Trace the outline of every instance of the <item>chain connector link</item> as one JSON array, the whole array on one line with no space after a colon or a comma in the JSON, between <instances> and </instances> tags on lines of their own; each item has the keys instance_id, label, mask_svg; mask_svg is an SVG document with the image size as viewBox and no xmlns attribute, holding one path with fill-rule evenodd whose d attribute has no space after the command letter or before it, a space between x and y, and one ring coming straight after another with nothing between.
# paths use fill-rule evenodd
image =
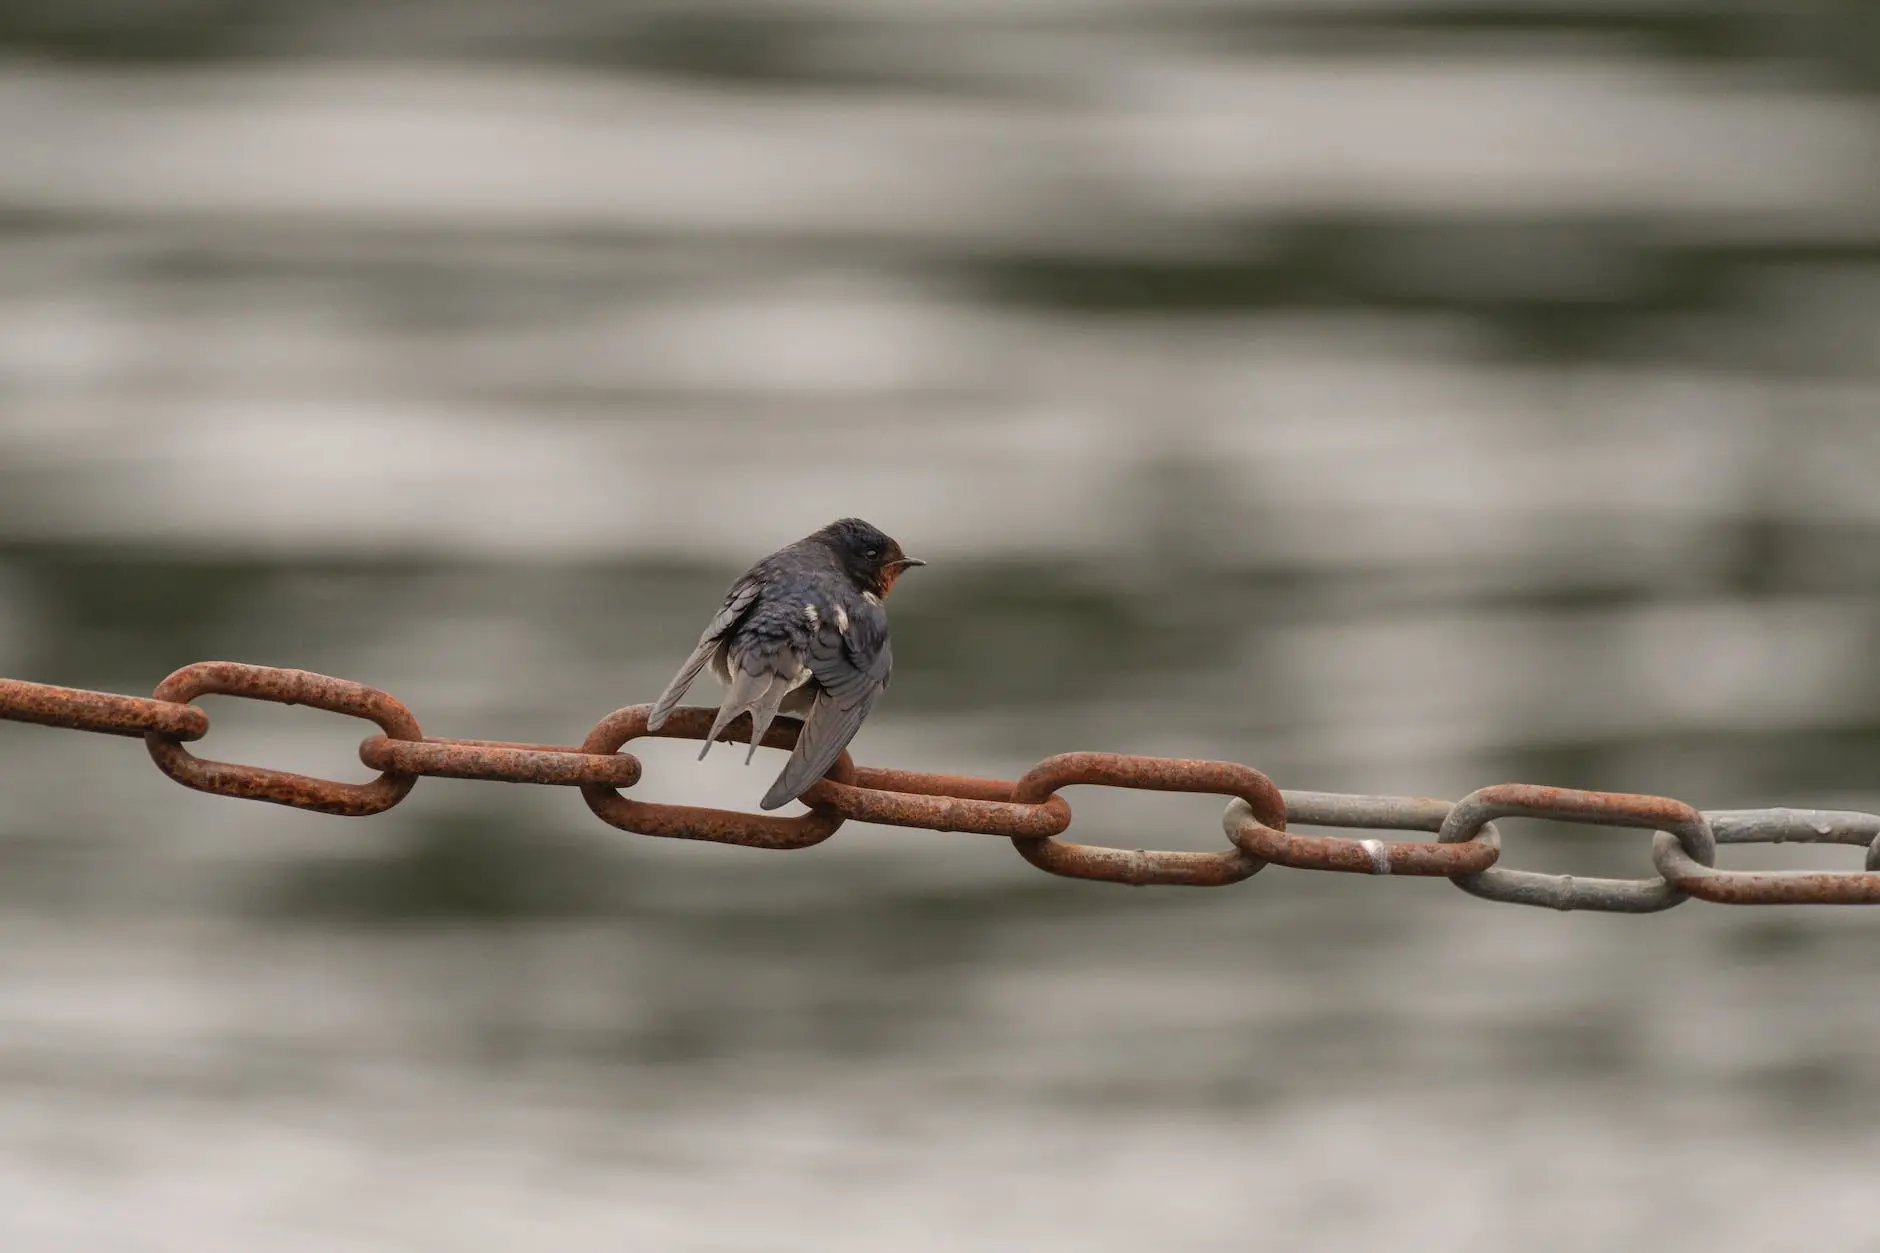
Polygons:
<instances>
[{"instance_id":1,"label":"chain connector link","mask_svg":"<svg viewBox=\"0 0 1880 1253\"><path fill-rule=\"evenodd\" d=\"M1286 815L1279 791L1265 775L1251 767L1229 762L1148 757L1082 751L1046 758L1016 783L1012 800L1034 804L1043 802L1062 787L1085 784L1145 790L1238 796L1266 824L1283 830ZM1211 887L1241 882L1262 870L1267 862L1237 847L1213 853L1172 850L1131 850L1075 844L1037 837L1013 839L1014 848L1031 864L1059 876L1130 884Z\"/></svg>"},{"instance_id":2,"label":"chain connector link","mask_svg":"<svg viewBox=\"0 0 1880 1253\"><path fill-rule=\"evenodd\" d=\"M1457 844L1481 838L1492 818L1521 817L1669 832L1698 864L1714 864L1716 843L1708 823L1694 808L1670 798L1586 791L1507 783L1479 790L1457 802L1438 835L1440 844ZM1494 868L1452 878L1461 889L1485 899L1566 910L1652 914L1686 900L1686 894L1664 878L1630 880L1583 877Z\"/></svg>"},{"instance_id":3,"label":"chain connector link","mask_svg":"<svg viewBox=\"0 0 1880 1253\"><path fill-rule=\"evenodd\" d=\"M630 787L641 779L642 769L638 758L625 754L589 754L578 748L481 740L428 737L415 742L379 735L363 740L358 751L362 762L371 768L396 774L537 785Z\"/></svg>"},{"instance_id":4,"label":"chain connector link","mask_svg":"<svg viewBox=\"0 0 1880 1253\"><path fill-rule=\"evenodd\" d=\"M804 804L827 808L850 820L939 831L1033 838L1057 835L1069 827L1072 812L1065 800L1054 795L1037 804L1014 802L1015 781L857 766L851 784L824 777L801 796Z\"/></svg>"},{"instance_id":5,"label":"chain connector link","mask_svg":"<svg viewBox=\"0 0 1880 1253\"><path fill-rule=\"evenodd\" d=\"M643 835L714 842L777 850L800 849L821 843L843 824L843 816L829 808L813 808L806 814L784 817L694 806L638 801L622 795L612 785L588 784L581 787L582 797L596 815L614 827ZM628 741L649 734L646 726L652 705L636 705L617 710L599 722L584 740L582 752L599 755L613 754ZM659 729L649 733L658 738L705 740L717 712L706 707L675 708ZM801 724L794 719L778 719L764 735L763 747L793 749ZM854 778L854 765L845 751L827 776L844 782ZM749 728L748 714L721 731L720 740L729 743L739 727Z\"/></svg>"},{"instance_id":6,"label":"chain connector link","mask_svg":"<svg viewBox=\"0 0 1880 1253\"><path fill-rule=\"evenodd\" d=\"M197 758L176 739L159 732L145 735L148 751L160 770L179 783L196 790L342 816L365 816L391 809L415 786L415 775L384 773L371 783L355 784L316 778L284 771ZM153 693L158 701L186 702L207 694L228 695L287 705L302 705L373 721L395 739L416 740L423 735L416 719L405 706L385 692L358 683L306 671L218 661L198 663L175 671Z\"/></svg>"},{"instance_id":7,"label":"chain connector link","mask_svg":"<svg viewBox=\"0 0 1880 1253\"><path fill-rule=\"evenodd\" d=\"M1367 874L1447 877L1480 871L1494 864L1500 853L1499 834L1489 825L1478 839L1459 844L1363 839L1298 834L1261 824L1245 801L1230 801L1222 823L1236 846L1268 861L1296 868ZM1285 790L1282 794L1289 821L1308 825L1364 829L1440 831L1453 807L1450 802L1427 798L1352 795Z\"/></svg>"},{"instance_id":8,"label":"chain connector link","mask_svg":"<svg viewBox=\"0 0 1880 1253\"><path fill-rule=\"evenodd\" d=\"M1723 811L1705 815L1721 844L1808 842L1866 845L1865 871L1725 871L1693 860L1675 840L1661 833L1654 837L1652 850L1655 867L1677 888L1701 899L1721 904L1812 904L1835 905L1880 903L1880 816L1862 813L1776 809L1756 811Z\"/></svg>"}]
</instances>

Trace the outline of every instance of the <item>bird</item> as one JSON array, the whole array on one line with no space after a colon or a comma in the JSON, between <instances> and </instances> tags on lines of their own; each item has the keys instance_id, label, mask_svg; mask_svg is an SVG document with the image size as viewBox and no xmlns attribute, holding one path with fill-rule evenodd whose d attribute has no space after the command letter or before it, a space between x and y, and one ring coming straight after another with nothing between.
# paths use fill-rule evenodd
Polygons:
<instances>
[{"instance_id":1,"label":"bird","mask_svg":"<svg viewBox=\"0 0 1880 1253\"><path fill-rule=\"evenodd\" d=\"M648 714L647 729L657 731L708 664L728 688L698 757L702 760L724 728L747 711L753 720L747 766L778 712L806 715L791 756L760 802L761 810L777 809L807 790L836 762L890 682L892 659L884 599L902 573L927 562L906 555L898 542L861 518L844 517L759 560L733 583L692 651Z\"/></svg>"}]
</instances>

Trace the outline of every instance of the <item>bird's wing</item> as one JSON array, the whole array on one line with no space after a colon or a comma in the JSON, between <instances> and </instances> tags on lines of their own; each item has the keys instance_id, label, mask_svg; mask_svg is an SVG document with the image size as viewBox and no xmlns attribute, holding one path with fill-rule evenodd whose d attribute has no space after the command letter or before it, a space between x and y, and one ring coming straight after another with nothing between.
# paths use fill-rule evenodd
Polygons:
<instances>
[{"instance_id":1,"label":"bird's wing","mask_svg":"<svg viewBox=\"0 0 1880 1253\"><path fill-rule=\"evenodd\" d=\"M657 730L664 722L706 665L723 639L758 600L762 584L747 576L732 586L720 608L702 633L695 648L657 701L648 718L648 730Z\"/></svg>"},{"instance_id":2,"label":"bird's wing","mask_svg":"<svg viewBox=\"0 0 1880 1253\"><path fill-rule=\"evenodd\" d=\"M816 782L835 762L856 733L889 681L892 659L885 612L877 602L868 599L848 608L846 629L840 630L826 619L808 642L806 661L820 689L788 762L759 804L766 811L787 803Z\"/></svg>"}]
</instances>

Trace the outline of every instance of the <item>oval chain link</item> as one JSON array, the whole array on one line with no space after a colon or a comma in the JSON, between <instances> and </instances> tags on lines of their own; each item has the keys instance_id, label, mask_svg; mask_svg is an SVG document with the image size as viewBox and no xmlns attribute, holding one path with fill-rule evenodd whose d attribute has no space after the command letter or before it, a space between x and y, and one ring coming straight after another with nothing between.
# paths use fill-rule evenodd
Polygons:
<instances>
[{"instance_id":1,"label":"oval chain link","mask_svg":"<svg viewBox=\"0 0 1880 1253\"><path fill-rule=\"evenodd\" d=\"M1047 757L1017 782L1012 799L1022 802L1041 802L1063 787L1082 784L1141 790L1230 795L1242 801L1268 825L1284 828L1286 813L1279 791L1263 773L1238 763L1083 752ZM1259 872L1268 863L1237 847L1214 853L1173 850L1132 850L1068 843L1047 837L1014 838L1014 847L1029 863L1058 876L1139 885L1214 887L1240 882Z\"/></svg>"},{"instance_id":2,"label":"oval chain link","mask_svg":"<svg viewBox=\"0 0 1880 1253\"><path fill-rule=\"evenodd\" d=\"M1699 864L1709 866L1715 861L1715 838L1703 816L1686 804L1669 798L1510 784L1481 789L1456 803L1438 836L1440 843L1453 844L1482 839L1490 820L1505 817L1548 819L1571 823L1666 831ZM1628 913L1652 913L1681 904L1687 895L1665 878L1623 880L1494 868L1454 877L1452 881L1466 892L1491 900L1569 910Z\"/></svg>"},{"instance_id":3,"label":"oval chain link","mask_svg":"<svg viewBox=\"0 0 1880 1253\"><path fill-rule=\"evenodd\" d=\"M365 816L383 812L400 802L413 788L416 776L386 773L370 783L356 784L317 778L280 770L229 763L194 756L176 739L154 731L146 736L147 749L160 770L179 783L196 790L343 816ZM416 741L422 734L416 719L404 705L383 691L350 681L305 671L226 662L204 662L178 669L159 684L154 694L157 700L187 702L211 693L290 705L303 705L373 721L390 737Z\"/></svg>"}]
</instances>

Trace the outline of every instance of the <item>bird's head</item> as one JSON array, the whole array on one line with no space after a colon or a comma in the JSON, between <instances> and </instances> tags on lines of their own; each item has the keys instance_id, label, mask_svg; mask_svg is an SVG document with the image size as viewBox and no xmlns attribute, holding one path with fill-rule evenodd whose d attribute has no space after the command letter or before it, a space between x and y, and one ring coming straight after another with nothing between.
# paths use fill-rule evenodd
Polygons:
<instances>
[{"instance_id":1,"label":"bird's head","mask_svg":"<svg viewBox=\"0 0 1880 1253\"><path fill-rule=\"evenodd\" d=\"M902 572L912 567L926 565L923 560L906 556L897 541L867 522L857 518L843 518L826 526L812 538L820 541L833 551L858 590L884 597Z\"/></svg>"}]
</instances>

